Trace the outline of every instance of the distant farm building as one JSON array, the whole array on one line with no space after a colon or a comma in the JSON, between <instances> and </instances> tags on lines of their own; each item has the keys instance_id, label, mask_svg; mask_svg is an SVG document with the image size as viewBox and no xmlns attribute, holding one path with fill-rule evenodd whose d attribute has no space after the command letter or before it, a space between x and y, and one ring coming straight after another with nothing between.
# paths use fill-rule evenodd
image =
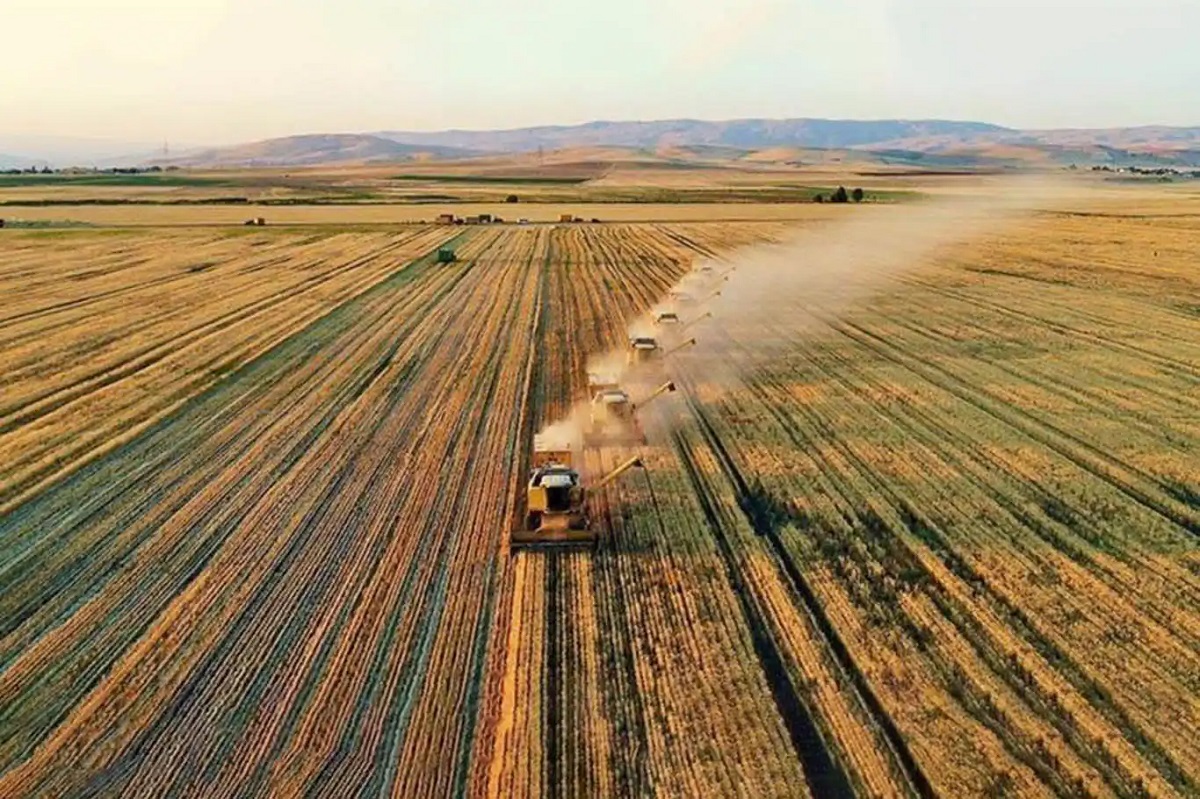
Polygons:
<instances>
[{"instance_id":1,"label":"distant farm building","mask_svg":"<svg viewBox=\"0 0 1200 799\"><path fill-rule=\"evenodd\" d=\"M455 224L456 221L454 213L444 213L437 216L437 224Z\"/></svg>"}]
</instances>

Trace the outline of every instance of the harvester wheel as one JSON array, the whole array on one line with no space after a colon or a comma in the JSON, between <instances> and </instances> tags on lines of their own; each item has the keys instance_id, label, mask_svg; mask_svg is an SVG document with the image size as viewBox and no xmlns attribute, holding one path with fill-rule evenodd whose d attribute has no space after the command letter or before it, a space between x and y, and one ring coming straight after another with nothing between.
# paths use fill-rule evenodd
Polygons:
<instances>
[{"instance_id":1,"label":"harvester wheel","mask_svg":"<svg viewBox=\"0 0 1200 799\"><path fill-rule=\"evenodd\" d=\"M526 529L531 532L539 529L541 525L541 513L537 512L531 512L527 514L526 521Z\"/></svg>"}]
</instances>

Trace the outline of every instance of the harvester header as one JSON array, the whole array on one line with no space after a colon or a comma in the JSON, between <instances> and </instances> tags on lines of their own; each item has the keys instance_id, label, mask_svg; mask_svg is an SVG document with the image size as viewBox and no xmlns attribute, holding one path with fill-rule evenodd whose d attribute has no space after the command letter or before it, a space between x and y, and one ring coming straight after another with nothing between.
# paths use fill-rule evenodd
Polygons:
<instances>
[{"instance_id":1,"label":"harvester header","mask_svg":"<svg viewBox=\"0 0 1200 799\"><path fill-rule=\"evenodd\" d=\"M556 460L532 469L527 489L525 526L510 533L510 544L513 549L546 549L592 547L599 537L592 527L587 498L588 492L575 468ZM626 461L599 480L591 490L595 491L604 488L631 469L643 466L642 459L635 457ZM562 458L564 450L543 450L549 454ZM534 463L540 458L535 443Z\"/></svg>"}]
</instances>

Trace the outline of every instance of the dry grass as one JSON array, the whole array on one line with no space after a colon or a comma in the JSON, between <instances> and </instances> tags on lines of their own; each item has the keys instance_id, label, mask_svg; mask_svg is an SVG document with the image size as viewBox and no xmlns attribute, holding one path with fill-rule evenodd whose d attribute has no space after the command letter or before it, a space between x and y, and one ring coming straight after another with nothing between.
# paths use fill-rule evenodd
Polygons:
<instances>
[{"instance_id":1,"label":"dry grass","mask_svg":"<svg viewBox=\"0 0 1200 799\"><path fill-rule=\"evenodd\" d=\"M642 453L650 467L596 499L605 541L594 555L508 555L531 434L584 399L589 358L621 348L630 323L659 301L691 265L856 211L805 206L603 206L658 223L344 230L434 208L276 208L265 215L314 227L2 233L0 334L7 381L0 435L8 503L0 534L0 795L349 793L511 795L821 795L846 788L861 795L1193 795L1200 784L1200 585L1195 454L1200 443L1200 320L1191 243L1200 233L1191 195L1104 187L937 256L835 315L799 296L783 313L749 313L696 329L732 358L764 341L788 343L736 378L695 352L674 359L676 421ZM246 208L80 208L125 224L236 223ZM458 233L459 263L439 267L420 257ZM594 475L631 452L594 451L585 466ZM955 191L988 191L992 178Z\"/></svg>"}]
</instances>

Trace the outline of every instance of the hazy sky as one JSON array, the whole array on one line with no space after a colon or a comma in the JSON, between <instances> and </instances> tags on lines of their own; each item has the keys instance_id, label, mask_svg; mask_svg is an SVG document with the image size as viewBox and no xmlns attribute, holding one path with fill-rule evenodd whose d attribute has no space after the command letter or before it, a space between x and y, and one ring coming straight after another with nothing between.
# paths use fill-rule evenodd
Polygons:
<instances>
[{"instance_id":1,"label":"hazy sky","mask_svg":"<svg viewBox=\"0 0 1200 799\"><path fill-rule=\"evenodd\" d=\"M988 121L1022 127L1200 124L1199 0L518 0L0 0L0 134L48 134L213 144L306 132L511 127L604 119L725 118L748 116L934 117Z\"/></svg>"}]
</instances>

